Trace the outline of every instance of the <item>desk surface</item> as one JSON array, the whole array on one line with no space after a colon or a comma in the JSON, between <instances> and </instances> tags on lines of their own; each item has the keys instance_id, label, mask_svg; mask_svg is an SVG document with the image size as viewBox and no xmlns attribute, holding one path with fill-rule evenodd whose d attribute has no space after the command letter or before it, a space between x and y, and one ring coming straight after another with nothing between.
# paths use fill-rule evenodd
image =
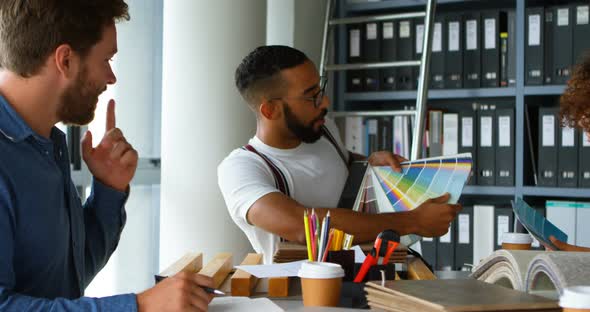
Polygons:
<instances>
[{"instance_id":1,"label":"desk surface","mask_svg":"<svg viewBox=\"0 0 590 312\"><path fill-rule=\"evenodd\" d=\"M300 295L295 295L285 298L272 298L273 302L286 311L303 312L301 311L310 312L326 312L349 311L366 311L368 310L337 307L333 308L327 307L304 307L302 300ZM436 271L435 273L438 279L460 279L469 278L470 272L458 271ZM294 285L294 288L297 289L297 286Z\"/></svg>"}]
</instances>

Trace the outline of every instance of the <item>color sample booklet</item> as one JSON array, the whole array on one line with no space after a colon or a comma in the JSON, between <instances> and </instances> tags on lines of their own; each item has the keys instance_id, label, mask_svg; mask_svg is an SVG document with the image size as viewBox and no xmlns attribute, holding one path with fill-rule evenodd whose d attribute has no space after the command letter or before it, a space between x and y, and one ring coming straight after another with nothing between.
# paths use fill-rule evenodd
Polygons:
<instances>
[{"instance_id":1,"label":"color sample booklet","mask_svg":"<svg viewBox=\"0 0 590 312\"><path fill-rule=\"evenodd\" d=\"M549 240L549 236L553 236L557 239L563 242L567 242L568 238L567 234L566 234L545 218L542 214L538 212L527 204L522 198L517 198L516 201L511 201L515 215L520 222L527 230L532 235L545 247L555 250L560 250Z\"/></svg>"},{"instance_id":2,"label":"color sample booklet","mask_svg":"<svg viewBox=\"0 0 590 312\"><path fill-rule=\"evenodd\" d=\"M457 203L465 185L468 181L472 166L472 158L470 153L423 159L401 163L401 172L396 172L390 166L367 167L358 191L354 205L353 210L366 213L377 213L400 212L412 210L429 199L441 196L446 193L450 194L449 203L453 204ZM420 236L414 235L402 236L401 243L408 246L420 240Z\"/></svg>"},{"instance_id":3,"label":"color sample booklet","mask_svg":"<svg viewBox=\"0 0 590 312\"><path fill-rule=\"evenodd\" d=\"M456 155L423 159L401 163L402 172L396 172L389 166L368 167L353 209L357 211L370 212L376 211L380 213L409 211L417 207L427 200L448 193L450 194L449 203L457 203L464 187L468 180L472 165L472 159L470 153Z\"/></svg>"}]
</instances>

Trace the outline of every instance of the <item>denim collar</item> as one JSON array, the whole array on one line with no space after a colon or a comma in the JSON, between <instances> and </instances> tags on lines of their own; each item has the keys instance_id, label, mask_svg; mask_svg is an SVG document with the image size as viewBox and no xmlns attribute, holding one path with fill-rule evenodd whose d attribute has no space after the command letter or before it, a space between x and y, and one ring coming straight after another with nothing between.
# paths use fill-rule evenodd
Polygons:
<instances>
[{"instance_id":1,"label":"denim collar","mask_svg":"<svg viewBox=\"0 0 590 312\"><path fill-rule=\"evenodd\" d=\"M30 127L14 109L2 95L0 95L0 135L5 137L11 141L17 143L22 141L31 136L42 142L47 141L47 139L34 132ZM63 134L57 127L53 127L50 135L52 139L62 136Z\"/></svg>"}]
</instances>

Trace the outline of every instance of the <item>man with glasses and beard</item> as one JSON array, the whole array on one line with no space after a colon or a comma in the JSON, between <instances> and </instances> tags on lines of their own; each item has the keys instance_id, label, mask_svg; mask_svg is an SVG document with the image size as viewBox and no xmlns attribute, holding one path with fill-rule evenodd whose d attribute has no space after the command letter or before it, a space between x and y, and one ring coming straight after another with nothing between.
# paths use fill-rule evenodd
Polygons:
<instances>
[{"instance_id":1,"label":"man with glasses and beard","mask_svg":"<svg viewBox=\"0 0 590 312\"><path fill-rule=\"evenodd\" d=\"M65 135L54 125L59 122L83 126L93 119L99 95L117 81L109 63L117 51L115 21L129 18L127 3L122 0L1 0L0 5L0 283L0 311L206 311L212 298L202 287L212 287L211 278L192 273L180 273L139 294L126 294L100 298L82 297L87 286L106 263L116 248L126 220L124 205L130 193L129 184L136 170L138 155L115 124L115 104L112 99L108 105L105 135L97 146L93 148L91 132L87 132L82 142L83 158L93 176L92 193L83 206L72 182Z\"/></svg>"},{"instance_id":2,"label":"man with glasses and beard","mask_svg":"<svg viewBox=\"0 0 590 312\"><path fill-rule=\"evenodd\" d=\"M271 262L280 238L305 244L303 217L305 209L315 207L320 220L330 211L331 217L331 226L353 235L357 243L373 241L380 231L391 228L401 235L413 233L428 237L439 236L447 232L450 224L462 206L447 204L449 194L429 200L416 209L406 212L374 215L358 213L351 210L336 207L348 175L348 167L351 161L365 158L346 151L340 139L334 122L325 117L329 103L324 93L326 81L318 75L316 67L301 51L285 46L264 46L256 49L243 59L235 74L235 83L241 95L255 113L257 121L256 135L243 147L235 150L221 162L218 168L218 182L232 219L242 229L257 252L263 253L265 263ZM399 162L404 159L387 151L372 153L368 159L369 163L374 166L387 165L399 170Z\"/></svg>"}]
</instances>

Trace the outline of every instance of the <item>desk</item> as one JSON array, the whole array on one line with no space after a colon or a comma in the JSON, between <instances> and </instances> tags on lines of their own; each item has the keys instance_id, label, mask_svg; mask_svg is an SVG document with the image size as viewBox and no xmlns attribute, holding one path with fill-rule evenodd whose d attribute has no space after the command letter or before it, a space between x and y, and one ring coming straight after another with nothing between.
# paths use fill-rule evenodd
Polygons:
<instances>
[{"instance_id":1,"label":"desk","mask_svg":"<svg viewBox=\"0 0 590 312\"><path fill-rule=\"evenodd\" d=\"M304 307L301 299L297 300L285 299L273 299L272 301L286 311L301 312L325 312L348 311L366 311L368 310L336 307L335 308L329 307Z\"/></svg>"},{"instance_id":2,"label":"desk","mask_svg":"<svg viewBox=\"0 0 590 312\"><path fill-rule=\"evenodd\" d=\"M273 302L286 311L301 312L327 312L348 311L350 312L355 311L369 311L362 309L357 309L338 307L333 308L325 307L304 307L300 293L301 289L297 279L294 279L295 283L291 285L294 295L286 298L272 298ZM435 273L438 279L462 279L469 278L470 272L460 271L436 271Z\"/></svg>"}]
</instances>

